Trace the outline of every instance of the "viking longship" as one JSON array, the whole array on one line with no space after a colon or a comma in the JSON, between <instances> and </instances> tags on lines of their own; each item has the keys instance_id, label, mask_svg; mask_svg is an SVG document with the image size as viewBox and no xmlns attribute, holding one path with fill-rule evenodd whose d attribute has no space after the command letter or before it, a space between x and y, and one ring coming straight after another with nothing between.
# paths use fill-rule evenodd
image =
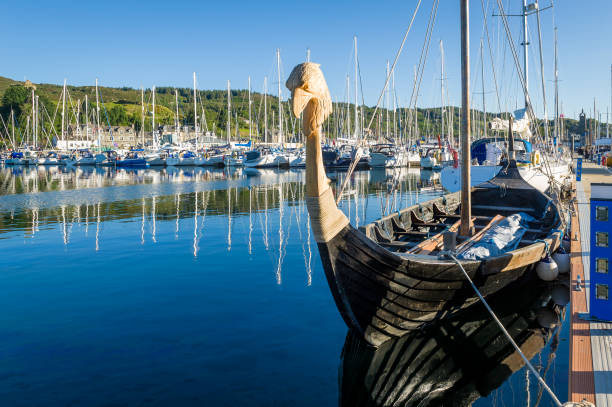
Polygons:
<instances>
[{"instance_id":1,"label":"viking longship","mask_svg":"<svg viewBox=\"0 0 612 407\"><path fill-rule=\"evenodd\" d=\"M524 362L481 304L475 304L466 310L421 330L387 342L375 350L349 330L342 352L339 373L340 393L340 406L362 407L387 406L469 406L481 397L486 396L499 387L513 374L524 366ZM565 310L553 302L554 290L566 291L568 286L532 281L513 284L501 293L491 296L489 303L523 353L530 359L542 350L552 337L556 339L550 342L549 356L542 368L547 369L554 357L558 342L560 314ZM508 301L507 295L512 295L515 301Z\"/></svg>"},{"instance_id":2,"label":"viking longship","mask_svg":"<svg viewBox=\"0 0 612 407\"><path fill-rule=\"evenodd\" d=\"M536 264L559 246L562 238L563 221L556 203L547 196L535 189L521 178L514 161L510 160L494 179L471 189L470 200L464 201L465 191L449 194L399 211L358 229L354 228L337 205L323 165L320 131L322 123L331 112L331 99L320 65L308 62L295 66L286 84L292 94L292 111L297 116L303 113L303 125L306 138L306 196L307 206L326 277L336 304L345 322L353 332L373 346L378 346L388 340L418 329L433 321L442 319L476 302L478 297L467 282L460 263L484 297L497 292L526 273L533 271ZM443 255L443 232L460 230L462 215L474 233L458 240L455 252L458 261Z\"/></svg>"}]
</instances>

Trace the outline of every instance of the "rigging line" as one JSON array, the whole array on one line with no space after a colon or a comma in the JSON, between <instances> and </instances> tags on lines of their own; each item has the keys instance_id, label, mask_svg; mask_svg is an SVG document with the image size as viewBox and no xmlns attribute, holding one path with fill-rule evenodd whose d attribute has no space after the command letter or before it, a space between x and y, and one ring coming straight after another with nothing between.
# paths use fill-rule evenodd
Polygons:
<instances>
[{"instance_id":1,"label":"rigging line","mask_svg":"<svg viewBox=\"0 0 612 407\"><path fill-rule=\"evenodd\" d=\"M486 17L486 12L488 9L489 0L487 0L487 7L485 8L484 0L481 0L481 4L483 16L485 32L486 36L488 49L490 58L496 94L498 105L498 111L501 112L501 102L499 90L497 80L497 76L494 62L489 33L487 15Z\"/></svg>"},{"instance_id":2,"label":"rigging line","mask_svg":"<svg viewBox=\"0 0 612 407\"><path fill-rule=\"evenodd\" d=\"M524 75L520 68L520 62L515 48L505 12L501 0L497 0L499 9L507 39L510 45L510 49L515 63L516 71L526 97L526 113L529 115L532 122L537 124L537 119L534 112ZM546 169L547 166L548 176L552 177L552 171L550 167L550 164L544 155L544 159L542 161ZM535 126L535 136L542 144L542 139L539 133L539 128Z\"/></svg>"},{"instance_id":3,"label":"rigging line","mask_svg":"<svg viewBox=\"0 0 612 407\"><path fill-rule=\"evenodd\" d=\"M460 261L450 252L444 253L453 260L459 267L480 300L509 341L538 380L538 381L547 391L557 406L562 406L560 401L538 373L536 370L523 353L519 347L490 307L463 267Z\"/></svg>"},{"instance_id":4,"label":"rigging line","mask_svg":"<svg viewBox=\"0 0 612 407\"><path fill-rule=\"evenodd\" d=\"M439 3L439 0L436 0L432 5L432 11L430 15L430 19L428 27L428 33L426 30L426 38L424 42L423 47L421 51L421 56L419 60L419 64L417 68L417 72L421 72L416 74L418 79L416 85L413 89L413 94L411 97L411 102L413 98L414 100L413 106L416 110L420 88L424 74L424 70L428 54L429 48L430 43L436 16ZM409 125L413 124L410 121Z\"/></svg>"},{"instance_id":5,"label":"rigging line","mask_svg":"<svg viewBox=\"0 0 612 407\"><path fill-rule=\"evenodd\" d=\"M547 104L545 88L544 69L543 53L542 44L542 39L540 19L540 10L538 9L536 13L537 21L538 36L539 46L539 51L540 73L542 90L542 94L544 109L544 119L545 137L545 141L548 142L549 138L549 128L548 119Z\"/></svg>"},{"instance_id":6,"label":"rigging line","mask_svg":"<svg viewBox=\"0 0 612 407\"><path fill-rule=\"evenodd\" d=\"M407 38L419 9L422 0L419 0L417 4L409 25L406 31L400 46L397 52L392 66L387 75L385 84L380 94L373 114L368 124L367 129L369 132L373 121L380 106L381 101L389 82L391 76L394 70ZM345 178L337 195L336 200L336 204L338 204L342 196L342 194L350 178L360 159L360 151L357 149L349 167ZM365 132L365 128L358 140L358 145L361 144L361 140Z\"/></svg>"}]
</instances>

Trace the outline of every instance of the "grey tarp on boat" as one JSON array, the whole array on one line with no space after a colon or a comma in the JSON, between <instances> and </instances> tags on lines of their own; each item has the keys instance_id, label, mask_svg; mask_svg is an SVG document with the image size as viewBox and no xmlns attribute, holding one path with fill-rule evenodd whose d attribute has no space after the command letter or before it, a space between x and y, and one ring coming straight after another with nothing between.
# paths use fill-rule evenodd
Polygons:
<instances>
[{"instance_id":1,"label":"grey tarp on boat","mask_svg":"<svg viewBox=\"0 0 612 407\"><path fill-rule=\"evenodd\" d=\"M535 219L531 216L522 212L520 212L506 217L486 232L480 240L463 252L458 255L459 259L480 260L486 258L499 256L509 251L516 249L529 223Z\"/></svg>"}]
</instances>

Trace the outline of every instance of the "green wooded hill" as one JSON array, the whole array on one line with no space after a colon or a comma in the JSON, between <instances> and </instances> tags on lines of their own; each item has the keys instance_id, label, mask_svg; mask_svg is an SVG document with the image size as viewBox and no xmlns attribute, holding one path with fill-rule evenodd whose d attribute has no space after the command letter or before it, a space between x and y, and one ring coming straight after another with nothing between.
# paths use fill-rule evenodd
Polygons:
<instances>
[{"instance_id":1,"label":"green wooded hill","mask_svg":"<svg viewBox=\"0 0 612 407\"><path fill-rule=\"evenodd\" d=\"M25 136L28 119L32 111L32 86L39 99L40 116L45 130L40 132L41 142L53 136L53 127L58 134L61 128L62 86L53 84L33 84L0 77L0 113L7 127L0 123L0 136L6 143L7 133L12 134L11 111L14 111L16 140L22 140ZM100 112L100 122L102 126L132 126L139 131L142 124L141 90L127 87L115 88L99 86ZM197 90L198 118L202 129L213 131L225 139L227 116L227 90ZM85 122L87 110L90 123L95 123L96 94L94 86L67 86L66 101L66 123ZM248 90L231 90L231 116L232 137L236 138L236 127L243 138L249 134ZM157 87L155 97L155 125L174 125L176 115L175 87ZM354 104L338 103L334 105L334 112L324 126L327 135L332 138L349 133L354 125ZM442 122L440 108L418 109L418 124L419 134L439 135ZM178 116L182 125L193 125L194 119L193 90L188 88L176 88L178 95ZM261 139L264 127L264 95L253 91L251 98L252 102L252 130L256 139ZM382 137L387 134L387 124L390 129L388 134L393 134L393 113L380 108L376 119L371 122L372 137ZM275 96L267 95L268 127L271 135L278 127L278 100ZM297 134L300 126L298 121L291 116L288 103L283 103L283 126L286 133ZM395 114L395 132L406 137L409 111L401 107ZM145 114L144 129L151 132L152 120L152 89L144 89ZM451 117L455 135L459 134L460 120L460 108L449 107L446 121ZM374 107L364 107L363 123L366 127L374 114ZM482 133L482 112L475 110L476 124L476 137ZM572 119L564 121L568 131L577 133L578 122ZM498 115L486 114L489 120ZM88 106L84 106L86 95L88 99Z\"/></svg>"}]
</instances>

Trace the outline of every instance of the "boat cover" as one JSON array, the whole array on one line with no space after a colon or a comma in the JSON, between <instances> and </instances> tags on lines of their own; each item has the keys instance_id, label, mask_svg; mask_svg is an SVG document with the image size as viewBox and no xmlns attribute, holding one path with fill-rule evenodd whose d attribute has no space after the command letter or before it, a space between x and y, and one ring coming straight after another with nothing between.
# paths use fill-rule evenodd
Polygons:
<instances>
[{"instance_id":1,"label":"boat cover","mask_svg":"<svg viewBox=\"0 0 612 407\"><path fill-rule=\"evenodd\" d=\"M533 221L534 217L522 212L520 212L506 217L486 232L480 240L463 252L458 255L459 259L480 260L486 258L499 256L509 251L515 250L524 234L529 222Z\"/></svg>"}]
</instances>

